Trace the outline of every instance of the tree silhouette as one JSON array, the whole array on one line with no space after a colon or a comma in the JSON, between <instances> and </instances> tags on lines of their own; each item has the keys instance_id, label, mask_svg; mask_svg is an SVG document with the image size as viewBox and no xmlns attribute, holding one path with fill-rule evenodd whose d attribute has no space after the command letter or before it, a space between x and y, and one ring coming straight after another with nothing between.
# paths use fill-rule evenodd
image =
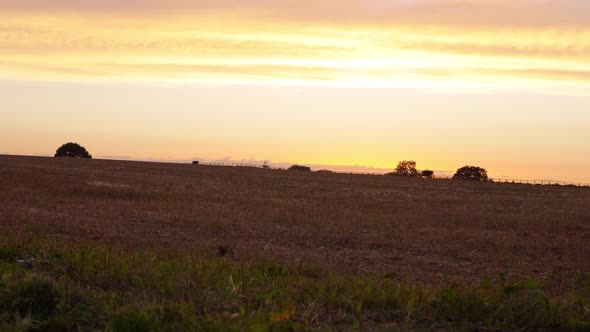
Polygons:
<instances>
[{"instance_id":1,"label":"tree silhouette","mask_svg":"<svg viewBox=\"0 0 590 332\"><path fill-rule=\"evenodd\" d=\"M288 170L293 171L304 171L308 172L311 171L311 168L307 166L298 165L294 165L290 167L289 166Z\"/></svg>"},{"instance_id":2,"label":"tree silhouette","mask_svg":"<svg viewBox=\"0 0 590 332\"><path fill-rule=\"evenodd\" d=\"M416 162L414 161L405 161L405 160L399 162L395 170L391 173L389 173L393 175L404 176L417 176L418 172L416 168Z\"/></svg>"},{"instance_id":3,"label":"tree silhouette","mask_svg":"<svg viewBox=\"0 0 590 332\"><path fill-rule=\"evenodd\" d=\"M92 159L92 157L86 149L79 144L70 142L63 145L59 148L57 150L54 157L79 158Z\"/></svg>"},{"instance_id":4,"label":"tree silhouette","mask_svg":"<svg viewBox=\"0 0 590 332\"><path fill-rule=\"evenodd\" d=\"M454 175L453 179L463 180L476 181L489 181L486 169L475 166L465 166L458 169Z\"/></svg>"}]
</instances>

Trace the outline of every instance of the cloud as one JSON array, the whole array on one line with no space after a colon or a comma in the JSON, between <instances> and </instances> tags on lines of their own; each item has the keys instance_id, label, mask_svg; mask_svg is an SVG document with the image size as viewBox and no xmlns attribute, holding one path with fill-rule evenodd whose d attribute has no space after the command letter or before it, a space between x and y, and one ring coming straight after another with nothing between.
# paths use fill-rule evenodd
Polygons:
<instances>
[{"instance_id":1,"label":"cloud","mask_svg":"<svg viewBox=\"0 0 590 332\"><path fill-rule=\"evenodd\" d=\"M575 38L580 40L576 43L554 43L550 44L543 41L530 42L517 41L495 40L489 41L484 39L478 42L470 40L459 40L449 41L432 39L421 41L402 41L398 43L399 48L407 50L426 50L430 52L452 54L475 55L505 57L538 58L550 58L586 61L590 61L590 41L590 34L585 33L579 36L571 35Z\"/></svg>"},{"instance_id":2,"label":"cloud","mask_svg":"<svg viewBox=\"0 0 590 332\"><path fill-rule=\"evenodd\" d=\"M585 2L529 0L517 1L450 0L432 1L311 1L141 1L104 1L98 2L9 0L0 5L8 10L0 13L0 66L4 78L103 79L129 79L255 82L321 82L333 84L395 86L411 85L445 89L460 86L501 86L507 82L527 85L531 82L578 85L577 91L587 91L590 62L590 26L578 17L590 8Z\"/></svg>"},{"instance_id":3,"label":"cloud","mask_svg":"<svg viewBox=\"0 0 590 332\"><path fill-rule=\"evenodd\" d=\"M252 16L295 21L342 23L358 22L373 23L417 24L485 26L586 26L590 26L587 16L590 5L587 1L569 0L438 0L344 0L222 0L113 0L91 1L67 0L5 0L0 3L0 9L25 11L46 12L104 13L123 15L157 15L185 13L229 12Z\"/></svg>"}]
</instances>

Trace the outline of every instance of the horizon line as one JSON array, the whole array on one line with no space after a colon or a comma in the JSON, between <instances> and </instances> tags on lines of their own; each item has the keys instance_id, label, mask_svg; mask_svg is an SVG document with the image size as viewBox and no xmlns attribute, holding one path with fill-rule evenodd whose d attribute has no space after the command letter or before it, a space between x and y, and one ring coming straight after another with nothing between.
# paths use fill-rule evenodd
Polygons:
<instances>
[{"instance_id":1,"label":"horizon line","mask_svg":"<svg viewBox=\"0 0 590 332\"><path fill-rule=\"evenodd\" d=\"M292 165L300 165L309 166L314 171L322 170L326 169L338 174L376 175L385 175L395 167L388 168L360 165L335 165L291 162L274 162L267 160L259 160L255 159L247 160L197 158L185 159L141 158L137 158L126 156L92 156L92 159L107 161L117 161L140 162L170 164L189 164L198 159L200 164L205 165L215 163L222 164L221 167L237 167L230 164L255 164L260 163L261 168L265 161L270 165L274 165L278 166L275 170ZM520 183L533 181L541 181L554 182L559 184L583 186L590 186L590 183L581 181L568 181L556 179L539 179L529 179L502 175L495 177L488 177L492 180L521 181ZM380 170L384 172L359 172L328 169L329 167L344 168L348 167L352 168L357 167L369 169ZM4 153L0 153L0 156L23 157L56 158L49 154L33 154L27 155ZM456 171L442 170L435 170L426 168L421 170L431 170L436 173L443 173L452 174ZM452 177L445 177L446 180Z\"/></svg>"}]
</instances>

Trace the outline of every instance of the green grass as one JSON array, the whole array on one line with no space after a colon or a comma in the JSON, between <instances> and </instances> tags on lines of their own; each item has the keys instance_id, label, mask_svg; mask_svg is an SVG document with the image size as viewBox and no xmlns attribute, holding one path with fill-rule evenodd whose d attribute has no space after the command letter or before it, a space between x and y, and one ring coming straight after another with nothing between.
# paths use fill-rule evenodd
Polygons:
<instances>
[{"instance_id":1,"label":"green grass","mask_svg":"<svg viewBox=\"0 0 590 332\"><path fill-rule=\"evenodd\" d=\"M590 300L588 288L582 288L568 296L551 297L538 280L508 281L502 275L483 280L478 286L450 282L436 287L408 283L389 276L375 277L352 275L325 274L304 263L287 266L269 262L237 261L228 256L211 257L196 253L170 252L128 251L98 247L81 248L60 243L26 244L0 242L0 331L142 331L241 330L245 331L322 330L511 330L589 330ZM32 266L23 265L17 259L32 260Z\"/></svg>"}]
</instances>

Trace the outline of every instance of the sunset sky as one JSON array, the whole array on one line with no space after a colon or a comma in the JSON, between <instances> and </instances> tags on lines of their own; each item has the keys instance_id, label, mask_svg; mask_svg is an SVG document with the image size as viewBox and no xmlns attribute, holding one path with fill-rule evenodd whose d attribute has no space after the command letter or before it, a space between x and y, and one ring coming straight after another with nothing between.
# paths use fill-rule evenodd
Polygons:
<instances>
[{"instance_id":1,"label":"sunset sky","mask_svg":"<svg viewBox=\"0 0 590 332\"><path fill-rule=\"evenodd\" d=\"M590 182L590 1L584 0L296 0L288 1L264 0L113 0L91 1L69 0L1 0L0 5L0 154L52 154L60 144L70 141L82 143L95 157L164 160L268 160L275 162L349 166L360 165L387 170L403 159L416 160L420 169L452 170L469 163L487 168L491 176Z\"/></svg>"}]
</instances>

